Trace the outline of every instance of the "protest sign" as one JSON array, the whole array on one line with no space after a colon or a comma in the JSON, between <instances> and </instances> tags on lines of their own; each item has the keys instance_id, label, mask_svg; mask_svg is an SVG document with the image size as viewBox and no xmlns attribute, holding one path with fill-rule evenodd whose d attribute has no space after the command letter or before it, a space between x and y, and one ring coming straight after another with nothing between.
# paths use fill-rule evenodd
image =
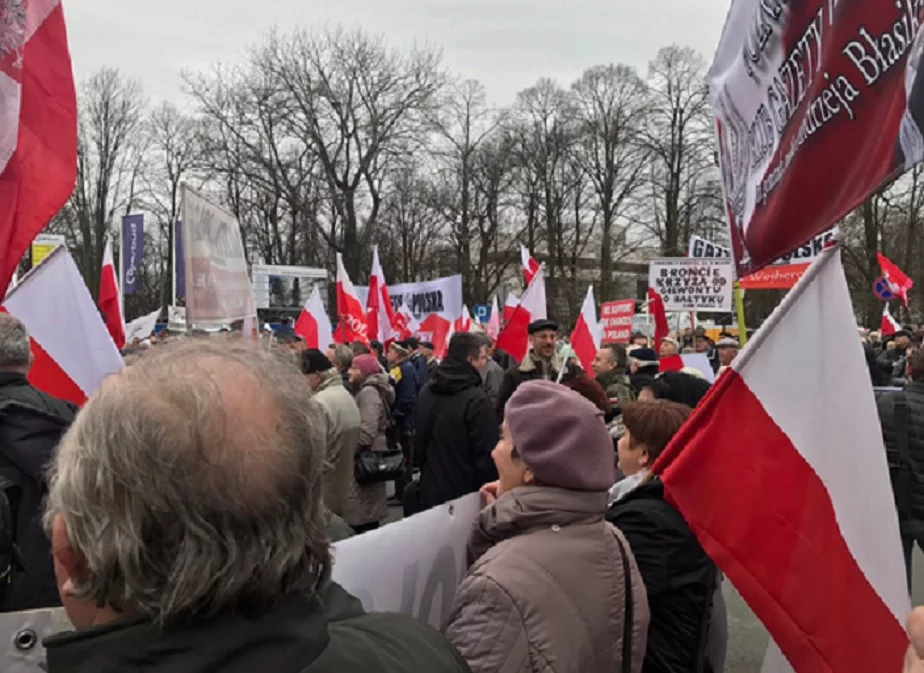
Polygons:
<instances>
[{"instance_id":1,"label":"protest sign","mask_svg":"<svg viewBox=\"0 0 924 673\"><path fill-rule=\"evenodd\" d=\"M657 291L662 297L666 311L699 311L728 313L733 311L732 292L734 273L733 261L729 258L698 259L686 258L664 258L652 260L649 272L649 287Z\"/></svg>"},{"instance_id":2,"label":"protest sign","mask_svg":"<svg viewBox=\"0 0 924 673\"><path fill-rule=\"evenodd\" d=\"M421 340L433 342L436 356L441 357L448 345L447 340L452 323L462 317L463 305L462 279L460 275L428 281L389 286L389 292L392 304L396 314L404 306L420 325L417 335ZM355 290L360 301L365 305L369 288L356 286Z\"/></svg>"},{"instance_id":3,"label":"protest sign","mask_svg":"<svg viewBox=\"0 0 924 673\"><path fill-rule=\"evenodd\" d=\"M924 159L924 77L919 69L924 33L919 29L924 6L919 2L887 0L852 2L813 0L797 3L735 0L732 4L709 77L726 206L731 223L732 244L741 276L767 265L832 226L881 185Z\"/></svg>"},{"instance_id":4,"label":"protest sign","mask_svg":"<svg viewBox=\"0 0 924 673\"><path fill-rule=\"evenodd\" d=\"M238 221L232 214L216 206L184 185L182 192L182 230L185 261L186 318L189 325L227 324L238 320L253 318L255 311L249 274Z\"/></svg>"},{"instance_id":5,"label":"protest sign","mask_svg":"<svg viewBox=\"0 0 924 673\"><path fill-rule=\"evenodd\" d=\"M480 494L473 494L363 535L348 539L335 545L333 579L361 601L367 611L404 613L412 615L436 628L442 628L450 613L457 588L467 570L466 555L467 540L480 509Z\"/></svg>"},{"instance_id":6,"label":"protest sign","mask_svg":"<svg viewBox=\"0 0 924 673\"><path fill-rule=\"evenodd\" d=\"M186 311L185 307L177 306L168 306L168 320L167 329L169 332L180 333L186 332L187 328Z\"/></svg>"},{"instance_id":7,"label":"protest sign","mask_svg":"<svg viewBox=\"0 0 924 673\"><path fill-rule=\"evenodd\" d=\"M143 214L123 216L121 239L121 255L120 259L122 291L125 296L133 294L139 289L140 269L143 261L144 241L144 218Z\"/></svg>"},{"instance_id":8,"label":"protest sign","mask_svg":"<svg viewBox=\"0 0 924 673\"><path fill-rule=\"evenodd\" d=\"M635 314L635 300L630 299L603 303L600 310L601 322L603 330L602 344L620 343L625 344L630 341L633 330L633 325Z\"/></svg>"},{"instance_id":9,"label":"protest sign","mask_svg":"<svg viewBox=\"0 0 924 673\"><path fill-rule=\"evenodd\" d=\"M40 262L50 255L53 250L59 246L65 245L65 237L61 235L45 234L39 234L33 241L31 245L31 259L33 267L37 266Z\"/></svg>"},{"instance_id":10,"label":"protest sign","mask_svg":"<svg viewBox=\"0 0 924 673\"><path fill-rule=\"evenodd\" d=\"M159 308L147 315L138 318L126 324L125 329L125 336L126 344L131 345L135 339L144 340L151 336L155 329L157 321L161 313L161 309Z\"/></svg>"}]
</instances>

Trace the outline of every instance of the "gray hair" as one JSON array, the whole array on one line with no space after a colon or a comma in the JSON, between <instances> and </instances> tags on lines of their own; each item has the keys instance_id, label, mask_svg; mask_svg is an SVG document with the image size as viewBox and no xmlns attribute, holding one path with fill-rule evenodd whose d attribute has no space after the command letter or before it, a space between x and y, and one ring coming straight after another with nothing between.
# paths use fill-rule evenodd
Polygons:
<instances>
[{"instance_id":1,"label":"gray hair","mask_svg":"<svg viewBox=\"0 0 924 673\"><path fill-rule=\"evenodd\" d=\"M0 370L19 369L28 368L31 363L30 337L25 327L20 320L7 313L0 313Z\"/></svg>"},{"instance_id":2,"label":"gray hair","mask_svg":"<svg viewBox=\"0 0 924 673\"><path fill-rule=\"evenodd\" d=\"M160 625L178 625L206 619L226 611L258 618L288 594L313 592L330 571L331 559L323 515L321 482L327 421L305 378L275 356L243 342L187 340L180 344L161 347L106 381L87 403L62 441L49 474L49 494L44 523L49 531L56 516L62 516L73 548L86 560L87 576L75 583L75 597L118 609L135 608Z\"/></svg>"},{"instance_id":3,"label":"gray hair","mask_svg":"<svg viewBox=\"0 0 924 673\"><path fill-rule=\"evenodd\" d=\"M354 353L350 346L343 344L332 344L328 347L333 350L334 356L334 362L333 363L338 370L345 371L351 367L354 359Z\"/></svg>"}]
</instances>

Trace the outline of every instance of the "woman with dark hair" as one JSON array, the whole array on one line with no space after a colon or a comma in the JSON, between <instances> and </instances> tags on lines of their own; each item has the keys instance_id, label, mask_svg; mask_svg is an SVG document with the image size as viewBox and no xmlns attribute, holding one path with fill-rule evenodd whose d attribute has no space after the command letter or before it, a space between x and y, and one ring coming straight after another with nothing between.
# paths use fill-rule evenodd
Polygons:
<instances>
[{"instance_id":1,"label":"woman with dark hair","mask_svg":"<svg viewBox=\"0 0 924 673\"><path fill-rule=\"evenodd\" d=\"M618 444L618 465L627 477L610 492L614 500L607 513L607 520L624 533L635 556L646 587L651 615L643 673L697 673L721 671L724 660L726 633L723 628L725 617L717 568L701 547L679 512L665 500L663 484L649 470L692 412L691 407L666 399L626 404L623 408L624 434ZM677 378L664 376L669 381Z\"/></svg>"},{"instance_id":2,"label":"woman with dark hair","mask_svg":"<svg viewBox=\"0 0 924 673\"><path fill-rule=\"evenodd\" d=\"M585 374L581 373L565 382L564 385L573 390L592 403L604 414L604 418L608 422L612 413L612 407L602 386L596 381Z\"/></svg>"},{"instance_id":3,"label":"woman with dark hair","mask_svg":"<svg viewBox=\"0 0 924 673\"><path fill-rule=\"evenodd\" d=\"M681 372L665 372L656 377L653 382L643 387L639 395L639 401L651 401L660 399L667 400L695 408L708 392L711 385L703 379Z\"/></svg>"}]
</instances>

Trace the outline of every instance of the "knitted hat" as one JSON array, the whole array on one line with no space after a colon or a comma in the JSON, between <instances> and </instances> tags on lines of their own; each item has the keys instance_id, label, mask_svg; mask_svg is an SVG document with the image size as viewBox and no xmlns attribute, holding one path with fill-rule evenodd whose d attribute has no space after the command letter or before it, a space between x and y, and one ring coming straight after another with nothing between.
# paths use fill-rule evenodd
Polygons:
<instances>
[{"instance_id":1,"label":"knitted hat","mask_svg":"<svg viewBox=\"0 0 924 673\"><path fill-rule=\"evenodd\" d=\"M358 370L364 378L366 378L382 372L381 366L376 357L370 354L363 354L354 358L352 365L352 367Z\"/></svg>"},{"instance_id":2,"label":"knitted hat","mask_svg":"<svg viewBox=\"0 0 924 673\"><path fill-rule=\"evenodd\" d=\"M307 349L301 353L301 367L302 373L307 374L318 373L326 371L334 367L329 359L318 349Z\"/></svg>"},{"instance_id":3,"label":"knitted hat","mask_svg":"<svg viewBox=\"0 0 924 673\"><path fill-rule=\"evenodd\" d=\"M614 467L613 444L604 424L602 412L590 402L565 386L545 380L536 380L521 384L507 404L505 417L515 446L525 464L541 484L572 490L595 492L607 491L614 483Z\"/></svg>"}]
</instances>

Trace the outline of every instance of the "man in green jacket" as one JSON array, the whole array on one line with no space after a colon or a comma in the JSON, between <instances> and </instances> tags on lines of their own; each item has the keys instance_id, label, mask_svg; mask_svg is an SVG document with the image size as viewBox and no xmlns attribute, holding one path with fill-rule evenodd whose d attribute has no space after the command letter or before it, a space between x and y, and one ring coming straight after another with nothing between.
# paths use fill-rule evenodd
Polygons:
<instances>
[{"instance_id":1,"label":"man in green jacket","mask_svg":"<svg viewBox=\"0 0 924 673\"><path fill-rule=\"evenodd\" d=\"M606 344L598 352L593 363L593 368L596 375L596 380L604 390L609 400L622 404L636 399L626 370L627 362L626 348L620 344Z\"/></svg>"}]
</instances>

